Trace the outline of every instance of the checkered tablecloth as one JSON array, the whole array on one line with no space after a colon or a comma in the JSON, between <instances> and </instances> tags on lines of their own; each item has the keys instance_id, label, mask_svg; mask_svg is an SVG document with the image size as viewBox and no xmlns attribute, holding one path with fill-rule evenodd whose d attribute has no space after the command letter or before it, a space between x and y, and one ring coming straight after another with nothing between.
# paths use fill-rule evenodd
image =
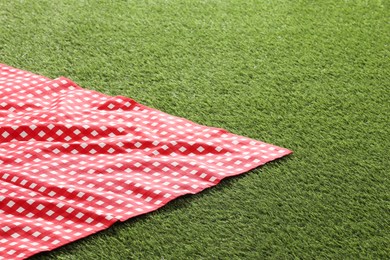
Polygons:
<instances>
[{"instance_id":1,"label":"checkered tablecloth","mask_svg":"<svg viewBox=\"0 0 390 260\"><path fill-rule=\"evenodd\" d=\"M226 177L240 174L292 152L286 149L233 134L221 129L199 125L185 119L173 116L140 104L129 98L120 96L113 97L81 88L67 78L50 79L24 71L0 64L0 259L16 259L25 258L42 251L50 250L108 227L118 220L123 221L135 216L155 210L178 196L195 193L215 185Z\"/></svg>"}]
</instances>

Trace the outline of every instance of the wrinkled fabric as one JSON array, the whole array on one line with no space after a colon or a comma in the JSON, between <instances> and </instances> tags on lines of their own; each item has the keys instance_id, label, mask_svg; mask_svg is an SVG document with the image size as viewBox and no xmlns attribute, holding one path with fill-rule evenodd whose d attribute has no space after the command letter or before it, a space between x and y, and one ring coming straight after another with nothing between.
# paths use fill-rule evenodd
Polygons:
<instances>
[{"instance_id":1,"label":"wrinkled fabric","mask_svg":"<svg viewBox=\"0 0 390 260\"><path fill-rule=\"evenodd\" d=\"M113 97L81 88L70 80L62 77L53 80L24 71L0 64L0 259L16 259L25 258L39 252L50 250L106 228L118 221L124 221L132 217L155 210L181 195L197 193L220 182L224 178L240 174L292 152L287 149L233 134L221 129L199 125L185 119L173 116L140 104L129 98L120 96Z\"/></svg>"}]
</instances>

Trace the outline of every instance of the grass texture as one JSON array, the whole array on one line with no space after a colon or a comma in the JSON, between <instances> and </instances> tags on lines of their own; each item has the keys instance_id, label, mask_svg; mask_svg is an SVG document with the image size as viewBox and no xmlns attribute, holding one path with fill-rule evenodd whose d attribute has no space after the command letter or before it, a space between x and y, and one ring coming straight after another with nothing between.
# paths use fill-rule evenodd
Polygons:
<instances>
[{"instance_id":1,"label":"grass texture","mask_svg":"<svg viewBox=\"0 0 390 260\"><path fill-rule=\"evenodd\" d=\"M242 176L225 180L218 186L196 195L177 199L158 211L115 225L109 229L50 252L37 255L33 259L327 259L388 259L390 255L390 160L389 156L390 78L390 1L386 0L306 0L182 0L116 1L12 1L0 0L0 62L53 78L65 75L83 87L114 95L128 96L146 105L206 125L224 128L231 132L283 146L295 152L292 156L266 165Z\"/></svg>"}]
</instances>

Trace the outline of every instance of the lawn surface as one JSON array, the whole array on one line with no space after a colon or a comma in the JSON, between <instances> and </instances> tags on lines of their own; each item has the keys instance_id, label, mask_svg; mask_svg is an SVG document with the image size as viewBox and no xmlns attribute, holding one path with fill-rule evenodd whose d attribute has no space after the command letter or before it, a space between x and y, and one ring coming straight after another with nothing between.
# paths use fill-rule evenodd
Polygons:
<instances>
[{"instance_id":1,"label":"lawn surface","mask_svg":"<svg viewBox=\"0 0 390 260\"><path fill-rule=\"evenodd\" d=\"M224 128L232 132L292 149L295 153L287 158L271 163L242 176L225 180L218 186L196 195L177 199L158 211L118 224L106 230L48 253L38 255L33 259L207 259L366 258L385 259L390 257L390 192L389 165L390 72L390 0L303 1L275 0L202 0L98 1L0 1L0 62L52 78L63 76L68 77L83 87L114 95L128 96L146 105L202 124Z\"/></svg>"}]
</instances>

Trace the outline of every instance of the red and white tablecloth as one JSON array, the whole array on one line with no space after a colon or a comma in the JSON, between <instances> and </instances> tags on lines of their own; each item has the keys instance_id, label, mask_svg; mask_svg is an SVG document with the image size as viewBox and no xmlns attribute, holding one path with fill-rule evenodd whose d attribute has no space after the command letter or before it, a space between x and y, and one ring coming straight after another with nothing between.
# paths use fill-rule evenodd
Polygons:
<instances>
[{"instance_id":1,"label":"red and white tablecloth","mask_svg":"<svg viewBox=\"0 0 390 260\"><path fill-rule=\"evenodd\" d=\"M0 259L16 259L25 258L42 251L50 250L108 227L117 221L124 221L132 217L155 210L181 195L197 193L220 182L223 178L240 174L292 152L287 149L233 134L221 129L199 125L190 121L144 106L129 98L120 96L113 97L81 88L69 79L61 77L53 80L24 71L0 64Z\"/></svg>"}]
</instances>

